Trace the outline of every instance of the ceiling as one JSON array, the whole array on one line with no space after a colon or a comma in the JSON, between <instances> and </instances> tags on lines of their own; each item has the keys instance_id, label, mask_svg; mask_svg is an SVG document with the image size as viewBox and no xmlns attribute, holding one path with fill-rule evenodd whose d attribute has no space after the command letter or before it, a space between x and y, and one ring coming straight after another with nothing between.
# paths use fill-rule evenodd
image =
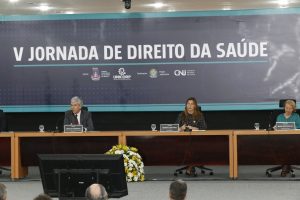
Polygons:
<instances>
[{"instance_id":1,"label":"ceiling","mask_svg":"<svg viewBox=\"0 0 300 200\"><path fill-rule=\"evenodd\" d=\"M0 0L0 15L30 15L53 14L101 13L144 12L163 12L186 11L218 10L234 10L247 9L270 8L300 7L300 0L226 0L153 0L131 0L131 9L124 9L124 3L120 0Z\"/></svg>"}]
</instances>

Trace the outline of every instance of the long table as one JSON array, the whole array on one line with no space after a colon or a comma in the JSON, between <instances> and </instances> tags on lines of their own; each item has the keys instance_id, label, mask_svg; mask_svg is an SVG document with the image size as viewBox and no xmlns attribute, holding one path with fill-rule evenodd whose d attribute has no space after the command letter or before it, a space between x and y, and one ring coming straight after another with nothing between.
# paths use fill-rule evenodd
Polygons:
<instances>
[{"instance_id":1,"label":"long table","mask_svg":"<svg viewBox=\"0 0 300 200\"><path fill-rule=\"evenodd\" d=\"M7 166L11 166L11 177L14 177L15 173L14 168L15 164L14 155L14 133L1 133L0 136L0 161L1 165Z\"/></svg>"},{"instance_id":2,"label":"long table","mask_svg":"<svg viewBox=\"0 0 300 200\"><path fill-rule=\"evenodd\" d=\"M298 130L281 131L251 130L237 130L233 132L233 134L234 162L234 179L238 178L238 166L243 165L276 165L289 164L300 165L300 131ZM263 175L266 172L262 172Z\"/></svg>"},{"instance_id":3,"label":"long table","mask_svg":"<svg viewBox=\"0 0 300 200\"><path fill-rule=\"evenodd\" d=\"M229 177L233 177L233 156L232 136L232 131L227 130L221 131L203 131L186 133L170 132L136 131L97 132L79 133L41 133L37 132L25 133L14 133L14 166L15 172L12 178L17 179L27 176L28 172L28 166L34 166L38 164L37 154L52 153L56 154L63 153L104 153L110 149L113 145L120 144L125 144L137 147L144 160L145 165L173 165L197 163L216 165L229 165ZM187 162L182 163L183 159ZM165 146L165 148L160 147Z\"/></svg>"},{"instance_id":4,"label":"long table","mask_svg":"<svg viewBox=\"0 0 300 200\"><path fill-rule=\"evenodd\" d=\"M232 130L208 130L210 131L176 132L129 131L123 131L123 142L128 145L138 148L140 153L143 157L144 164L149 166L150 165L187 165L191 164L208 165L229 165L229 177L233 178L233 157L232 134Z\"/></svg>"},{"instance_id":5,"label":"long table","mask_svg":"<svg viewBox=\"0 0 300 200\"><path fill-rule=\"evenodd\" d=\"M10 164L12 169L11 176L12 179L17 179L25 177L28 173L28 166L38 166L37 154L100 153L104 153L110 149L113 145L122 144L137 147L144 160L145 165L187 165L191 164L214 165L229 165L229 177L233 179L238 178L238 167L241 165L261 165L300 164L300 130L291 131L239 130L207 130L209 131L177 132L139 131L103 131L83 133L50 133L28 132L4 133L0 133L0 150L5 154L1 153L0 160L0 164Z\"/></svg>"},{"instance_id":6,"label":"long table","mask_svg":"<svg viewBox=\"0 0 300 200\"><path fill-rule=\"evenodd\" d=\"M112 146L123 142L122 141L121 132L98 132L76 133L51 133L29 132L24 133L20 132L14 134L14 163L15 172L12 178L17 179L27 176L28 172L28 166L38 166L38 159L37 154L95 154L104 153L109 150Z\"/></svg>"}]
</instances>

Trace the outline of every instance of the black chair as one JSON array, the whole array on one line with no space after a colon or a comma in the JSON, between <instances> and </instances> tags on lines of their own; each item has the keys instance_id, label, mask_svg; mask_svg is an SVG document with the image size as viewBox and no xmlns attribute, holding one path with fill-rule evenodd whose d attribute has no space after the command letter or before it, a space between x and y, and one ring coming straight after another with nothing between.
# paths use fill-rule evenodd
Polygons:
<instances>
[{"instance_id":1,"label":"black chair","mask_svg":"<svg viewBox=\"0 0 300 200\"><path fill-rule=\"evenodd\" d=\"M84 106L83 105L81 109L87 111L88 111L88 107Z\"/></svg>"},{"instance_id":2,"label":"black chair","mask_svg":"<svg viewBox=\"0 0 300 200\"><path fill-rule=\"evenodd\" d=\"M272 177L272 173L277 171L282 170L287 166L285 165L279 165L281 166L277 166L275 167L269 168L266 170L266 174L268 177ZM300 170L300 168L299 168L295 166L289 166L287 170L288 170L288 173L290 173L291 177L295 177L295 175L294 171L296 170ZM296 100L295 99L281 99L279 102L279 106L280 108L284 108L285 104L285 101L287 100L291 100L295 102L296 104Z\"/></svg>"},{"instance_id":3,"label":"black chair","mask_svg":"<svg viewBox=\"0 0 300 200\"><path fill-rule=\"evenodd\" d=\"M8 130L6 128L6 120L5 115L3 111L4 110L0 110L0 132ZM2 171L11 171L10 169L6 168L0 166L0 174L2 174Z\"/></svg>"},{"instance_id":4,"label":"black chair","mask_svg":"<svg viewBox=\"0 0 300 200\"><path fill-rule=\"evenodd\" d=\"M204 173L209 172L209 175L213 175L214 174L213 170L202 165L195 165L191 164L193 165L189 165L175 170L174 175L174 176L178 176L178 174L183 174L184 169L187 172L184 174L196 177L198 175L196 171L196 169L200 169L201 170L201 174L206 174ZM187 173L188 168L189 169L191 169L190 173Z\"/></svg>"},{"instance_id":5,"label":"black chair","mask_svg":"<svg viewBox=\"0 0 300 200\"><path fill-rule=\"evenodd\" d=\"M269 168L266 170L266 174L268 177L272 177L272 172L278 171L283 169L285 166L286 165L279 165L281 166L277 166L275 167ZM291 177L295 177L296 176L294 172L296 171L294 170L300 170L300 168L299 168L295 166L289 166L288 173L290 173Z\"/></svg>"}]
</instances>

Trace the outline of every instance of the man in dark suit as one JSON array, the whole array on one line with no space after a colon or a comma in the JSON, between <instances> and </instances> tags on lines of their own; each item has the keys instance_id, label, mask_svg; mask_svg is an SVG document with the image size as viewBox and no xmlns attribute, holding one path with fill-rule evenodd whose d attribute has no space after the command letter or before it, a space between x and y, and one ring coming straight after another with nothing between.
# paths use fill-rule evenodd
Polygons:
<instances>
[{"instance_id":1,"label":"man in dark suit","mask_svg":"<svg viewBox=\"0 0 300 200\"><path fill-rule=\"evenodd\" d=\"M83 105L83 101L78 97L76 96L71 99L71 110L65 112L64 125L68 125L72 124L74 125L78 124L83 125L83 127L87 129L87 131L93 131L94 129L93 123L91 115L92 114L87 111L82 109Z\"/></svg>"}]
</instances>

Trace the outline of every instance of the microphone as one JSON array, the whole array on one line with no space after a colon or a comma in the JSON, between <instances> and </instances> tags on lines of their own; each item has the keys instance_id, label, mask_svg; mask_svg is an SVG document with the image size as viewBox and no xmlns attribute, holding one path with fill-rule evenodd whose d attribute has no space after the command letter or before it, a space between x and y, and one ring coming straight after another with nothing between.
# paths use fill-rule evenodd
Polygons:
<instances>
[{"instance_id":1,"label":"microphone","mask_svg":"<svg viewBox=\"0 0 300 200\"><path fill-rule=\"evenodd\" d=\"M55 124L55 128L54 133L58 133L62 131L59 130L59 122L61 122L64 118L64 116L60 116L60 118L59 116Z\"/></svg>"},{"instance_id":2,"label":"microphone","mask_svg":"<svg viewBox=\"0 0 300 200\"><path fill-rule=\"evenodd\" d=\"M271 131L274 130L272 126L271 126L273 115L273 110L271 110L271 111L268 118L268 124L267 131Z\"/></svg>"},{"instance_id":3,"label":"microphone","mask_svg":"<svg viewBox=\"0 0 300 200\"><path fill-rule=\"evenodd\" d=\"M193 130L191 129L187 127L186 127L184 131L185 132L191 132Z\"/></svg>"}]
</instances>

